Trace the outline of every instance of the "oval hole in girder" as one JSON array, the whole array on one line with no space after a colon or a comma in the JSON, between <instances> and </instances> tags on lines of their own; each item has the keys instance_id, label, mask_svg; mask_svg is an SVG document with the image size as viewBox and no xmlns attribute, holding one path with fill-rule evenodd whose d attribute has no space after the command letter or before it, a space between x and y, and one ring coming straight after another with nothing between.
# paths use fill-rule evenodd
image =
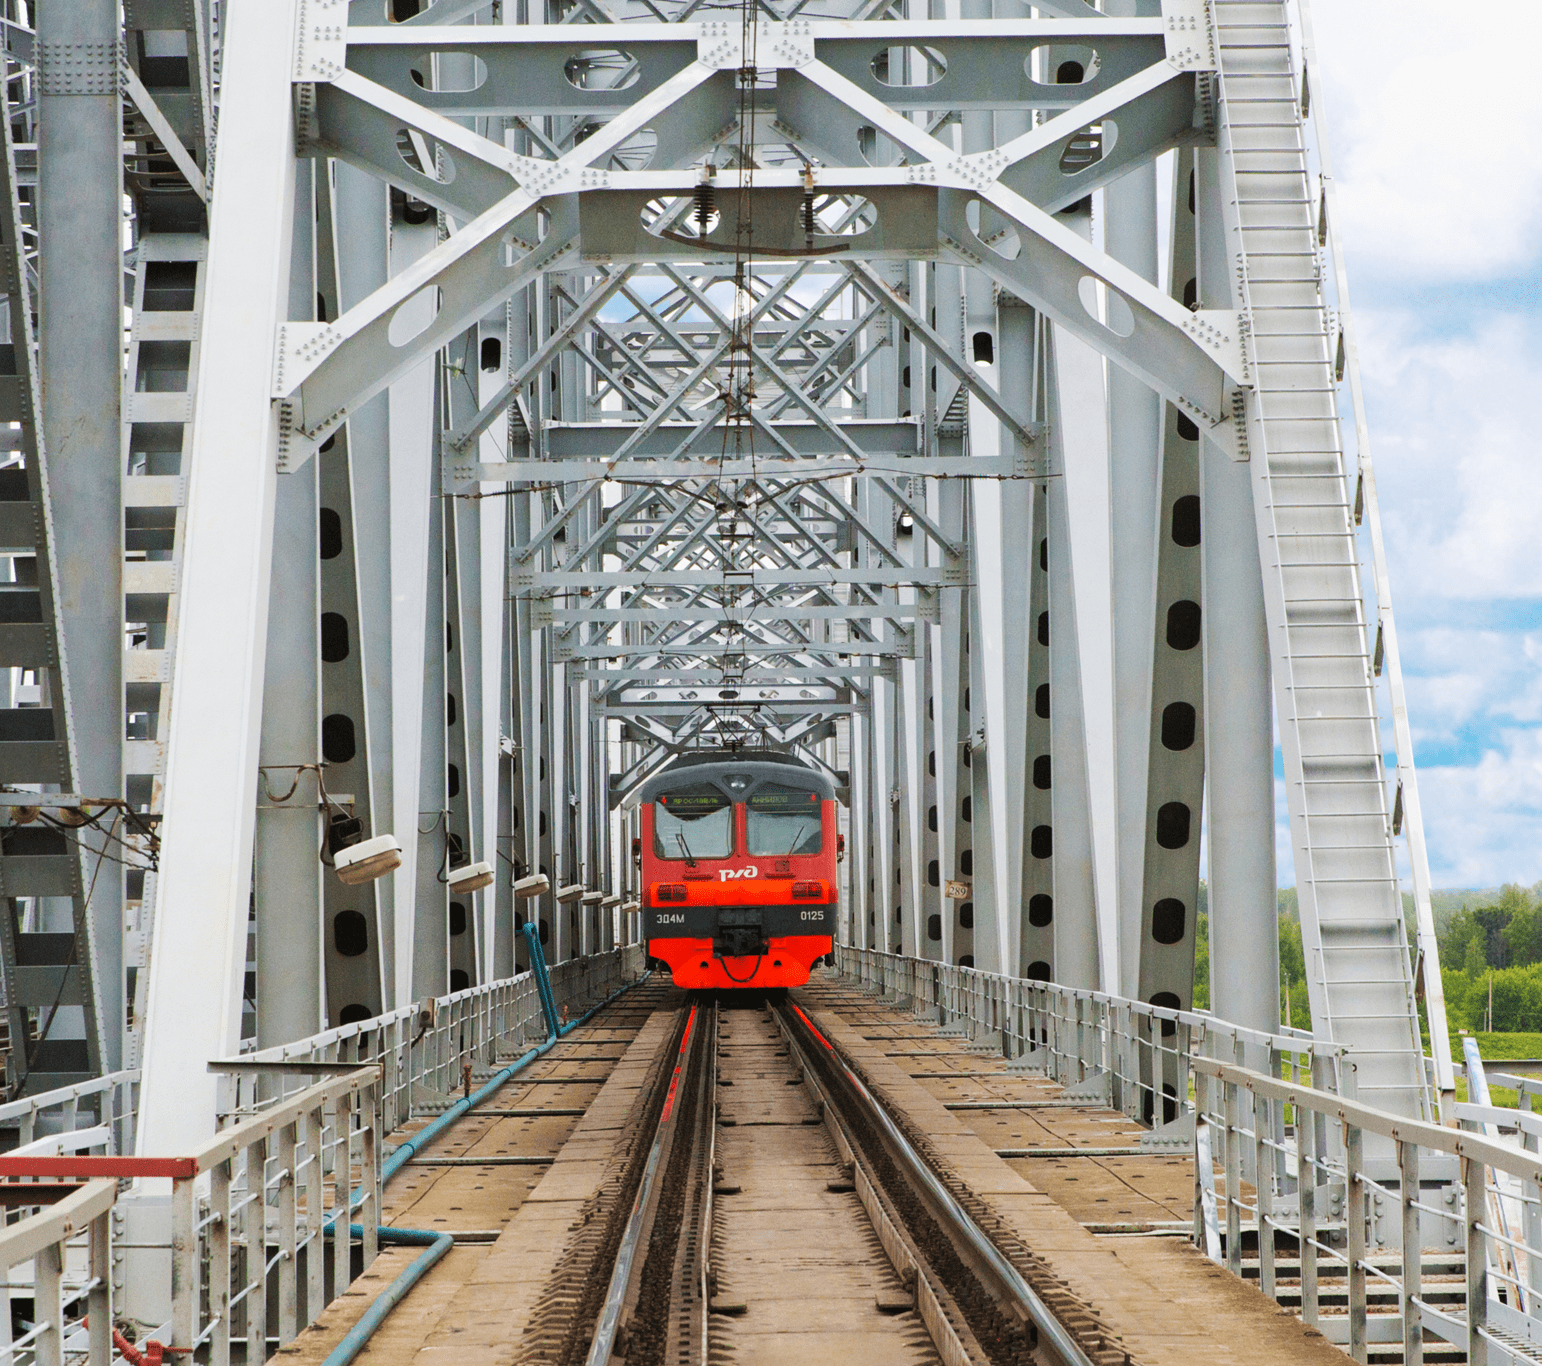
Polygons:
<instances>
[{"instance_id":1,"label":"oval hole in girder","mask_svg":"<svg viewBox=\"0 0 1542 1366\"><path fill-rule=\"evenodd\" d=\"M1096 49L1087 46L1062 44L1037 44L1026 56L1024 66L1025 73L1037 86L1083 86L1097 78L1102 63ZM1035 71L1043 73L1041 78Z\"/></svg>"},{"instance_id":2,"label":"oval hole in girder","mask_svg":"<svg viewBox=\"0 0 1542 1366\"><path fill-rule=\"evenodd\" d=\"M440 52L425 54L414 60L410 72L412 82L420 88L431 93L468 93L479 89L488 79L488 68L480 58L471 53Z\"/></svg>"},{"instance_id":3,"label":"oval hole in girder","mask_svg":"<svg viewBox=\"0 0 1542 1366\"><path fill-rule=\"evenodd\" d=\"M1171 604L1167 612L1165 638L1169 647L1180 652L1190 650L1199 645L1201 637L1202 613L1199 603L1184 598Z\"/></svg>"},{"instance_id":4,"label":"oval hole in girder","mask_svg":"<svg viewBox=\"0 0 1542 1366\"><path fill-rule=\"evenodd\" d=\"M1192 746L1196 738L1197 716L1195 707L1189 703L1180 701L1168 704L1163 710L1161 722L1161 738L1164 748L1176 752L1186 750Z\"/></svg>"},{"instance_id":5,"label":"oval hole in girder","mask_svg":"<svg viewBox=\"0 0 1542 1366\"><path fill-rule=\"evenodd\" d=\"M1189 843L1191 824L1191 811L1187 803L1172 801L1163 804L1158 810L1156 818L1156 841L1164 849L1173 850L1185 847Z\"/></svg>"},{"instance_id":6,"label":"oval hole in girder","mask_svg":"<svg viewBox=\"0 0 1542 1366\"><path fill-rule=\"evenodd\" d=\"M610 153L611 160L619 164L618 169L629 171L640 171L648 168L654 160L659 142L658 134L651 128L643 128L632 134Z\"/></svg>"},{"instance_id":7,"label":"oval hole in girder","mask_svg":"<svg viewBox=\"0 0 1542 1366\"><path fill-rule=\"evenodd\" d=\"M1072 135L1063 146L1058 165L1062 174L1068 176L1078 175L1095 166L1109 155L1117 141L1118 131L1116 123L1109 118L1097 123L1087 125Z\"/></svg>"},{"instance_id":8,"label":"oval hole in girder","mask_svg":"<svg viewBox=\"0 0 1542 1366\"><path fill-rule=\"evenodd\" d=\"M1155 1007L1172 1010L1182 1009L1182 1004L1178 996L1172 992L1165 991L1154 994L1148 1003ZM1171 1037L1175 1035L1177 1026L1175 1021L1165 1019L1160 1022L1160 1032L1163 1037Z\"/></svg>"},{"instance_id":9,"label":"oval hole in girder","mask_svg":"<svg viewBox=\"0 0 1542 1366\"><path fill-rule=\"evenodd\" d=\"M1158 943L1165 945L1175 944L1182 940L1186 926L1186 905L1178 898L1162 898L1155 903L1152 914L1151 930L1152 938Z\"/></svg>"},{"instance_id":10,"label":"oval hole in girder","mask_svg":"<svg viewBox=\"0 0 1542 1366\"><path fill-rule=\"evenodd\" d=\"M971 199L965 206L966 223L970 231L980 243L1005 260L1016 260L1021 252L1021 239L1015 226L992 206L978 199Z\"/></svg>"},{"instance_id":11,"label":"oval hole in girder","mask_svg":"<svg viewBox=\"0 0 1542 1366\"><path fill-rule=\"evenodd\" d=\"M1028 980L1047 981L1051 980L1051 971L1049 963L1044 960L1035 960L1028 965L1025 975Z\"/></svg>"},{"instance_id":12,"label":"oval hole in girder","mask_svg":"<svg viewBox=\"0 0 1542 1366\"><path fill-rule=\"evenodd\" d=\"M1053 901L1050 895L1043 893L1037 893L1030 898L1028 913L1030 926L1037 928L1043 928L1051 924L1053 919Z\"/></svg>"},{"instance_id":13,"label":"oval hole in girder","mask_svg":"<svg viewBox=\"0 0 1542 1366\"><path fill-rule=\"evenodd\" d=\"M867 199L854 195L816 193L814 197L814 230L816 234L852 237L860 236L872 230L878 219L878 209ZM804 231L803 208L799 205L798 230Z\"/></svg>"},{"instance_id":14,"label":"oval hole in girder","mask_svg":"<svg viewBox=\"0 0 1542 1366\"><path fill-rule=\"evenodd\" d=\"M1126 339L1134 332L1134 314L1121 294L1089 275L1082 277L1078 285L1078 297L1088 317L1118 337Z\"/></svg>"},{"instance_id":15,"label":"oval hole in girder","mask_svg":"<svg viewBox=\"0 0 1542 1366\"><path fill-rule=\"evenodd\" d=\"M564 63L564 75L570 85L583 90L624 90L637 83L640 77L640 68L632 54L620 49L586 49L575 52Z\"/></svg>"},{"instance_id":16,"label":"oval hole in girder","mask_svg":"<svg viewBox=\"0 0 1542 1366\"><path fill-rule=\"evenodd\" d=\"M882 85L893 87L922 87L937 84L947 73L947 60L941 51L933 47L886 47L872 58L871 67L874 78Z\"/></svg>"},{"instance_id":17,"label":"oval hole in girder","mask_svg":"<svg viewBox=\"0 0 1542 1366\"><path fill-rule=\"evenodd\" d=\"M395 143L399 156L408 169L434 183L448 185L455 179L456 169L453 159L442 143L432 142L415 129L403 127L397 131Z\"/></svg>"},{"instance_id":18,"label":"oval hole in girder","mask_svg":"<svg viewBox=\"0 0 1542 1366\"><path fill-rule=\"evenodd\" d=\"M335 915L333 923L334 946L337 953L344 957L357 957L365 953L368 946L368 924L364 915L355 910L344 910Z\"/></svg>"},{"instance_id":19,"label":"oval hole in girder","mask_svg":"<svg viewBox=\"0 0 1542 1366\"><path fill-rule=\"evenodd\" d=\"M399 305L392 316L388 329L388 340L391 345L399 348L405 346L431 326L439 313L442 301L441 292L437 286L429 285L419 290Z\"/></svg>"}]
</instances>

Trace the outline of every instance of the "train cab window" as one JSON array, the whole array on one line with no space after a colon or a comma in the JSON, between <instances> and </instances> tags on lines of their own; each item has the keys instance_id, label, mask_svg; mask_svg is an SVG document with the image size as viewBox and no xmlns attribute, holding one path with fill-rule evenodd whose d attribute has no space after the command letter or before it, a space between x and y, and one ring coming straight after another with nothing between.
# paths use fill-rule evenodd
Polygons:
<instances>
[{"instance_id":1,"label":"train cab window","mask_svg":"<svg viewBox=\"0 0 1542 1366\"><path fill-rule=\"evenodd\" d=\"M732 855L733 809L728 797L713 787L697 787L661 794L654 804L654 851L656 857L691 862L703 858L724 858Z\"/></svg>"},{"instance_id":2,"label":"train cab window","mask_svg":"<svg viewBox=\"0 0 1542 1366\"><path fill-rule=\"evenodd\" d=\"M817 793L768 783L763 785L748 798L746 818L748 851L751 855L780 856L818 854L822 847L822 824L820 799Z\"/></svg>"}]
</instances>

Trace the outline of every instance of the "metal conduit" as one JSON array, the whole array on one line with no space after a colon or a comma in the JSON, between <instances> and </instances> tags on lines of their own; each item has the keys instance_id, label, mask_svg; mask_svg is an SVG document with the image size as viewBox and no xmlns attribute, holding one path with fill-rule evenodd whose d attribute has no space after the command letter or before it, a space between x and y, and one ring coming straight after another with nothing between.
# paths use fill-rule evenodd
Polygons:
<instances>
[{"instance_id":1,"label":"metal conduit","mask_svg":"<svg viewBox=\"0 0 1542 1366\"><path fill-rule=\"evenodd\" d=\"M521 927L531 944L533 969L550 1032L548 1038L494 1076L477 1091L462 1099L422 1130L392 1150L382 1165L381 1188L402 1170L411 1157L442 1135L451 1125L488 1098L527 1066L550 1051L561 1039L589 1020L592 1016L639 983L626 983L569 1025L560 1026L544 958L532 926ZM376 1234L382 1243L425 1246L425 1252L411 1262L389 1285L325 1359L323 1366L349 1366L396 1307L422 1278L455 1244L454 1234L381 1225ZM350 1201L350 1210L363 1200L363 1191L356 1191ZM349 1236L363 1236L362 1225L349 1225ZM335 1236L335 1219L323 1231L328 1236ZM645 972L638 982L645 981L650 974Z\"/></svg>"}]
</instances>

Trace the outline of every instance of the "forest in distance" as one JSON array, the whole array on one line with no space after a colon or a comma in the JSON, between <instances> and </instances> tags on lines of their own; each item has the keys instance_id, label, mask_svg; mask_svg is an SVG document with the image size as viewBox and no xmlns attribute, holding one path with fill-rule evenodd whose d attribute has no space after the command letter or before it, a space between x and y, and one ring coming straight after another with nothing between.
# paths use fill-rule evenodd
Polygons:
<instances>
[{"instance_id":1,"label":"forest in distance","mask_svg":"<svg viewBox=\"0 0 1542 1366\"><path fill-rule=\"evenodd\" d=\"M1498 888L1441 890L1431 894L1449 1027L1453 1035L1459 1031L1513 1033L1542 1032L1542 884L1528 886L1512 883ZM1296 1028L1308 1029L1312 1026L1295 887L1278 889L1281 1018ZM1209 1009L1208 889L1203 879L1199 885L1194 995L1194 1008ZM1415 942L1412 894L1403 893L1409 943Z\"/></svg>"}]
</instances>

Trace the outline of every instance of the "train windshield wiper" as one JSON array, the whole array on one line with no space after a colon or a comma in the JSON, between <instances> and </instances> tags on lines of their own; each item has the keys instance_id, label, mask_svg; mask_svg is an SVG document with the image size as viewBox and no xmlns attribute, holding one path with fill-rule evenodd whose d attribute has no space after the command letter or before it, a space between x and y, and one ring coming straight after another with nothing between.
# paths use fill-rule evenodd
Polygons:
<instances>
[{"instance_id":1,"label":"train windshield wiper","mask_svg":"<svg viewBox=\"0 0 1542 1366\"><path fill-rule=\"evenodd\" d=\"M787 852L787 856L791 856L795 852L808 823L805 820L798 828Z\"/></svg>"},{"instance_id":2,"label":"train windshield wiper","mask_svg":"<svg viewBox=\"0 0 1542 1366\"><path fill-rule=\"evenodd\" d=\"M684 856L687 866L695 868L697 862L692 855L684 836L683 832L677 831L675 837Z\"/></svg>"}]
</instances>

